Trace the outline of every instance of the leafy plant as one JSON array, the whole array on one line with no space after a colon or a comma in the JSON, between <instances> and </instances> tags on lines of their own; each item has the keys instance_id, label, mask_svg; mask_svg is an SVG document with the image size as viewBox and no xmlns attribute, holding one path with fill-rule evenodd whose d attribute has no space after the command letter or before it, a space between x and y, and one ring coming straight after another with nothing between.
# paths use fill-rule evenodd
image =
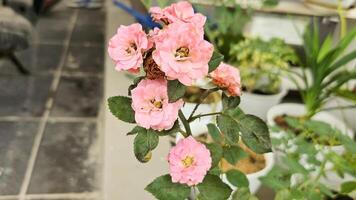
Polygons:
<instances>
[{"instance_id":1,"label":"leafy plant","mask_svg":"<svg viewBox=\"0 0 356 200\"><path fill-rule=\"evenodd\" d=\"M204 20L199 14L187 13L191 16L180 15L187 7L190 11L191 5L187 2L179 2L162 11L158 8L154 20L162 24L162 29L156 29L148 34L143 31L142 26L135 24L127 26L120 26L115 36L110 40L109 53L116 65L116 69L132 72L145 71L145 76L137 77L129 88L128 96L117 96L108 98L108 107L112 114L122 121L137 125L126 135L135 137L133 144L133 152L139 162L147 164L152 158L161 138L168 136L175 137L179 132L184 138L173 147L168 154L169 174L158 177L144 189L160 200L185 200L193 192L200 191L195 195L198 200L227 200L232 194L232 189L219 177L223 172L217 169L218 164L223 158L234 164L247 154L238 146L242 142L253 151L261 154L271 151L271 143L267 126L264 121L252 115L245 114L238 108L240 101L239 93L230 91L240 90L240 78L237 73L231 73L227 78L225 70L232 71L237 70L232 67L221 63L224 57L219 52L213 52L213 46L202 37L203 33L202 24ZM211 89L205 89L198 99L194 101L195 107L188 116L184 115L182 110L185 101L184 97L188 87L202 77L210 81ZM218 122L206 125L214 141L208 144L197 141L193 136L190 124L195 121L207 116L215 116ZM229 171L226 175L232 184L246 188L233 193L235 199L242 196L252 198L247 188L249 184L245 174L238 171ZM217 112L200 114L196 111L212 93L217 93L221 99L223 108ZM164 44L168 41L172 49L167 49Z\"/></svg>"},{"instance_id":2,"label":"leafy plant","mask_svg":"<svg viewBox=\"0 0 356 200\"><path fill-rule=\"evenodd\" d=\"M241 76L245 89L250 92L258 91L265 93L279 93L281 83L280 76L282 71L288 69L291 64L298 64L298 58L293 49L281 40L276 38L272 39L269 41L264 41L258 37L254 39L246 39L232 46L230 52L230 62L235 64L240 70Z\"/></svg>"},{"instance_id":3,"label":"leafy plant","mask_svg":"<svg viewBox=\"0 0 356 200\"><path fill-rule=\"evenodd\" d=\"M343 67L356 58L356 49L349 53L345 54L346 49L347 49L356 36L356 29L352 30L344 36L334 45L330 34L322 41L320 39L319 30L315 22L313 27L309 27L304 35L304 42L305 60L302 61L303 73L292 72L302 81L301 85L295 78L291 78L298 88L307 110L307 117L310 118L318 112L321 111L325 103L332 97L338 95L342 86L350 80L356 79L356 71L354 70L349 71L343 68ZM348 94L351 99L355 99L356 94L352 94Z\"/></svg>"},{"instance_id":4,"label":"leafy plant","mask_svg":"<svg viewBox=\"0 0 356 200\"><path fill-rule=\"evenodd\" d=\"M332 199L340 194L349 195L356 190L355 182L350 180L355 180L356 174L356 143L349 137L343 134L339 131L331 128L329 124L320 121L310 120L301 121L299 120L292 120L288 122L291 129L282 129L279 127L272 127L277 131L283 131L283 136L278 138L272 138L272 143L276 151L283 152L281 159L283 166L275 166L266 176L261 179L264 185L271 188L276 191L276 199L284 200L291 199ZM309 141L305 140L305 134L310 134L310 129L315 129L319 135L325 137L326 135L330 138L336 138L346 150L341 154L335 152L330 150L330 146L320 144L318 141ZM347 176L348 178L342 183L340 188L327 184L336 181L335 176L339 176L338 181L342 180ZM297 137L292 129L302 131ZM304 129L307 125L310 128ZM335 175L330 176L331 172Z\"/></svg>"}]
</instances>

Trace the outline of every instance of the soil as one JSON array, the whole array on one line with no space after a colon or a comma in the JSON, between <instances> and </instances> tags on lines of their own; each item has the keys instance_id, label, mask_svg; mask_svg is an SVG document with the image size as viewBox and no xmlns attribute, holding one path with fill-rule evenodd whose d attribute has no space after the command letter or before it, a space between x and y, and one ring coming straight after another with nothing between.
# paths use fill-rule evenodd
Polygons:
<instances>
[{"instance_id":1,"label":"soil","mask_svg":"<svg viewBox=\"0 0 356 200\"><path fill-rule=\"evenodd\" d=\"M286 117L294 118L300 120L301 120L301 117L292 116L288 116L284 114L285 115L280 115L275 117L274 120L276 124L280 127L285 130L289 130L293 132L296 136L300 135L303 131L304 130L294 128L289 126L286 120ZM318 134L312 134L312 135L305 137L306 141L311 142L313 142L313 138L318 143L324 145L331 146L330 142L328 138L320 138L319 139ZM333 145L337 145L340 143L336 141Z\"/></svg>"},{"instance_id":2,"label":"soil","mask_svg":"<svg viewBox=\"0 0 356 200\"><path fill-rule=\"evenodd\" d=\"M183 98L185 102L194 103L199 103L200 98L202 94L203 93L207 90L203 89L202 89L198 87L192 86L188 86L185 94ZM213 92L207 97L205 99L203 103L203 104L207 104L214 103L218 101L219 101L220 97L219 93L215 92Z\"/></svg>"},{"instance_id":3,"label":"soil","mask_svg":"<svg viewBox=\"0 0 356 200\"><path fill-rule=\"evenodd\" d=\"M266 162L265 158L263 154L257 154L251 150L245 145L241 142L239 143L240 147L249 155L247 157L242 159L239 161L234 165L232 165L229 163L224 159L221 160L219 164L219 168L220 168L222 172L226 172L232 169L236 169L246 174L251 174L259 171L265 168L266 164ZM202 142L211 143L212 141L211 137L207 134L203 134L195 138L197 139L197 140Z\"/></svg>"}]
</instances>

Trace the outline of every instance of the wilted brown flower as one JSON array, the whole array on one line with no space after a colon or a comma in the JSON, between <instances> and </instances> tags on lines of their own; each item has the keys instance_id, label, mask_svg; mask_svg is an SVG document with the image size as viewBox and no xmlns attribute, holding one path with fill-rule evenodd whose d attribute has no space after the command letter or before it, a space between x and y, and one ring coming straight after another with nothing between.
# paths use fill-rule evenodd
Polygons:
<instances>
[{"instance_id":1,"label":"wilted brown flower","mask_svg":"<svg viewBox=\"0 0 356 200\"><path fill-rule=\"evenodd\" d=\"M161 71L159 66L157 65L152 57L152 51L151 51L149 52L148 52L145 58L143 64L144 70L146 73L146 77L149 79L153 79L151 80L158 79L163 79L165 76L164 72Z\"/></svg>"}]
</instances>

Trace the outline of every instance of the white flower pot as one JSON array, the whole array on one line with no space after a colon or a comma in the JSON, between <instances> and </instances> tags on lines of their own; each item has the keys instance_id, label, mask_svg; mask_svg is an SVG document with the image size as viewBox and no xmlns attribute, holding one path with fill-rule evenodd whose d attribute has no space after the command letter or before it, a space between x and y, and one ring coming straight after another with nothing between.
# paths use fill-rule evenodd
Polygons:
<instances>
[{"instance_id":1,"label":"white flower pot","mask_svg":"<svg viewBox=\"0 0 356 200\"><path fill-rule=\"evenodd\" d=\"M306 0L306 4L307 3L318 5L325 7L336 7L337 9L339 1L340 0ZM348 8L352 6L356 1L354 0L341 0L341 4L343 8Z\"/></svg>"},{"instance_id":2,"label":"white flower pot","mask_svg":"<svg viewBox=\"0 0 356 200\"><path fill-rule=\"evenodd\" d=\"M266 120L266 116L269 109L273 106L277 105L287 93L286 89L282 87L280 92L276 94L270 95L264 95L251 93L247 92L243 92L241 98L241 102L239 106L245 113L254 115L260 117L261 119Z\"/></svg>"},{"instance_id":3,"label":"white flower pot","mask_svg":"<svg viewBox=\"0 0 356 200\"><path fill-rule=\"evenodd\" d=\"M289 103L284 104L276 105L269 110L267 114L267 122L269 126L275 126L275 120L274 122L275 117L283 115L296 116L303 116L306 112L305 106L303 104ZM352 131L341 121L332 115L326 112L320 112L313 116L313 119L325 122L329 124L333 127L340 130L344 134L348 135L351 138L353 134ZM337 180L335 172L331 171L327 171L326 176L330 178L320 180L326 184L326 185L333 188L337 188L346 178L343 179L339 178ZM313 155L319 160L323 160L323 153L328 151L332 151L340 155L345 151L344 146L338 145L340 146L334 146L323 148L317 155ZM286 147L282 145L278 146L278 149L284 149L284 151L291 152L295 151L296 147L297 146L293 146L293 141L290 140L290 149L285 149ZM283 152L275 150L275 157L276 161L282 165L281 158L283 156ZM284 133L283 131L279 132L275 132L271 131L271 138L283 138ZM301 158L300 163L307 168L310 166L305 160ZM327 170L331 170L332 166L332 163L327 163L326 168ZM315 147L318 148L318 146Z\"/></svg>"},{"instance_id":4,"label":"white flower pot","mask_svg":"<svg viewBox=\"0 0 356 200\"><path fill-rule=\"evenodd\" d=\"M255 194L257 192L261 185L261 180L260 182L259 178L265 176L273 167L275 163L274 158L274 153L270 152L272 153L268 153L264 154L265 160L266 160L266 164L265 168L257 172L249 174L246 175L249 182L249 188L251 192L251 193ZM194 137L195 136L199 136L200 134L204 134L208 132L206 126L201 125L198 127L196 127L196 132L192 132ZM221 176L222 181L230 186L234 192L237 188L234 186L227 180L225 174ZM179 132L176 137L176 141L177 143L180 139L184 138Z\"/></svg>"},{"instance_id":5,"label":"white flower pot","mask_svg":"<svg viewBox=\"0 0 356 200\"><path fill-rule=\"evenodd\" d=\"M199 132L197 133L202 133L201 129L202 129L203 126L206 133L207 129L206 125L209 123L213 122L216 118L213 116L208 116L197 119L191 123L190 122L191 130L194 133ZM201 104L196 111L194 115L202 114L206 114L214 112L218 112L222 110L222 104L221 100L219 101L214 103L206 104ZM189 103L187 102L182 109L181 109L185 117L188 118L196 105L195 103Z\"/></svg>"},{"instance_id":6,"label":"white flower pot","mask_svg":"<svg viewBox=\"0 0 356 200\"><path fill-rule=\"evenodd\" d=\"M354 133L356 133L356 127L355 118L356 108L348 108L346 109L338 109L330 111L327 112L329 112L340 120L345 122L347 125L349 127L353 129ZM355 103L345 99L337 97L335 97L326 103L325 108L334 107L339 107L355 105Z\"/></svg>"},{"instance_id":7,"label":"white flower pot","mask_svg":"<svg viewBox=\"0 0 356 200\"><path fill-rule=\"evenodd\" d=\"M251 193L254 194L257 192L260 187L262 183L261 184L260 178L266 175L273 167L275 162L274 159L274 155L271 151L271 153L268 153L264 154L266 165L263 169L257 172L249 174L246 175L249 182L249 188ZM233 191L235 191L237 188L228 181L225 174L221 176L222 181L230 186Z\"/></svg>"}]
</instances>

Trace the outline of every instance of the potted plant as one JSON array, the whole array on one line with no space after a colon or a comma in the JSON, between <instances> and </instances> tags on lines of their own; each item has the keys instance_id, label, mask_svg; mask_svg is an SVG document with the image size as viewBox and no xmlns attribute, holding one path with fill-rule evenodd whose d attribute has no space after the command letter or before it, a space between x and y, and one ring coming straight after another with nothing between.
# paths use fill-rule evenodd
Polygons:
<instances>
[{"instance_id":1,"label":"potted plant","mask_svg":"<svg viewBox=\"0 0 356 200\"><path fill-rule=\"evenodd\" d=\"M355 133L356 129L356 125L354 122L353 124L354 118L354 113L356 113L356 82L354 81L349 81L351 82L346 84L346 85L335 92L336 96L332 97L326 104L324 107L328 111L335 116L340 120L344 121L348 127L352 128Z\"/></svg>"},{"instance_id":2,"label":"potted plant","mask_svg":"<svg viewBox=\"0 0 356 200\"><path fill-rule=\"evenodd\" d=\"M356 144L353 139L332 128L329 124L315 120L310 120L302 122L289 117L287 125L291 128L287 129L277 126L271 127L276 131L283 131L285 137L273 138L272 143L274 148L278 148L282 146L288 150L280 157L283 165L275 165L273 169L264 177L260 179L264 185L273 189L276 193L275 199L289 200L290 199L306 199L329 200L335 200L339 199L348 200L355 199L356 195L356 184L355 180L356 174ZM343 153L337 153L333 151L329 151L327 145L317 145L321 142L328 143L337 142L346 149ZM313 135L311 129L317 130L318 135ZM295 130L300 131L296 137ZM318 156L322 151L324 156ZM334 138L334 140L329 140L326 138ZM294 141L292 144L290 140Z\"/></svg>"},{"instance_id":3,"label":"potted plant","mask_svg":"<svg viewBox=\"0 0 356 200\"><path fill-rule=\"evenodd\" d=\"M309 29L304 36L304 46L306 55L306 59L302 67L309 70L304 70L302 74L295 73L303 80L303 86L294 80L300 92L304 104L282 104L272 107L268 112L267 120L269 125L273 126L277 125L284 128L283 131L272 131L270 135L274 138L285 138L287 130L291 130L296 136L302 131L308 130L308 134L304 134L304 139L315 144L317 148L326 149L325 151L320 151L320 155L318 155L318 159L322 159L327 156L328 152L333 152L337 154L343 154L345 147L340 139L341 135L353 137L353 133L344 123L325 111L324 105L340 88L344 84L351 80L356 78L356 71L348 71L340 68L356 58L356 51L343 55L344 51L356 36L356 29L346 35L333 47L330 35L324 41L320 42L318 29L315 25L313 29ZM283 153L295 150L284 146L276 147ZM299 129L294 129L295 124L300 125ZM319 140L324 133L325 139ZM295 144L294 140L290 140L290 144ZM337 181L333 180L328 183L337 183ZM278 160L281 160L280 155Z\"/></svg>"},{"instance_id":4,"label":"potted plant","mask_svg":"<svg viewBox=\"0 0 356 200\"><path fill-rule=\"evenodd\" d=\"M245 91L243 94L244 98L242 100L240 107L247 113L253 114L265 119L268 109L279 103L282 98L286 95L287 89L282 87L281 82L281 73L289 68L290 64L297 64L298 59L293 49L289 46L279 39L272 39L269 41L264 41L258 38L253 39L246 39L233 46L229 53L231 57L230 62L232 63L240 69L241 76L243 83L243 87Z\"/></svg>"},{"instance_id":5,"label":"potted plant","mask_svg":"<svg viewBox=\"0 0 356 200\"><path fill-rule=\"evenodd\" d=\"M190 196L196 199L227 200L232 196L236 198L242 197L245 193L237 192L232 193L232 189L220 179L221 172L215 169L223 157L235 165L242 151L237 151L240 141L255 153L263 154L271 151L271 146L268 127L265 122L253 115L244 114L239 108L241 84L238 69L222 63L223 56L215 52L212 44L204 39L204 26L206 18L202 14L194 12L190 3L183 1L171 5L165 8L154 7L150 9L153 19L162 25L162 28L156 28L147 34L143 30L141 25L136 23L131 25L119 27L116 34L109 40L108 51L115 64L115 68L119 71L128 71L132 73L137 73L143 68L145 75L135 79L133 84L129 88L129 96L115 96L108 99L108 106L113 115L125 122L136 125L127 135L135 136L133 147L136 158L143 163L150 161L154 150L159 144L160 137L175 136L178 132L184 136L168 153L167 166L170 173L157 178L144 189L160 200L184 200ZM188 117L183 114L182 109L185 103L184 96L188 86L192 86L197 80L204 78L209 79L214 87L206 90L205 95L201 97ZM208 116L216 116L216 122L208 125L209 133L213 139L212 143L207 144L200 142L194 138L190 124L195 121ZM196 112L209 94L220 90L222 108L217 112L202 114ZM237 180L246 179L245 174L237 172L227 176L230 182L241 183ZM248 187L243 190L249 192Z\"/></svg>"},{"instance_id":6,"label":"potted plant","mask_svg":"<svg viewBox=\"0 0 356 200\"><path fill-rule=\"evenodd\" d=\"M260 178L266 175L271 170L274 165L274 154L270 152L262 154L255 153L240 141L238 146L231 148L235 150L237 156L235 158L225 155L226 158L222 157L218 164L214 170L214 172L218 172L218 174L223 181L231 187L233 191L236 191L238 187L244 187L249 188L249 190L253 195L257 192L261 185ZM206 144L210 145L215 142L212 136L217 131L213 124L208 124L208 129L202 125L193 132L193 135L196 140ZM176 142L184 138L181 134L177 134L176 138ZM235 174L242 179L234 180L233 176L235 176ZM219 141L219 142L224 150L224 141ZM242 172L245 175L241 175Z\"/></svg>"}]
</instances>

